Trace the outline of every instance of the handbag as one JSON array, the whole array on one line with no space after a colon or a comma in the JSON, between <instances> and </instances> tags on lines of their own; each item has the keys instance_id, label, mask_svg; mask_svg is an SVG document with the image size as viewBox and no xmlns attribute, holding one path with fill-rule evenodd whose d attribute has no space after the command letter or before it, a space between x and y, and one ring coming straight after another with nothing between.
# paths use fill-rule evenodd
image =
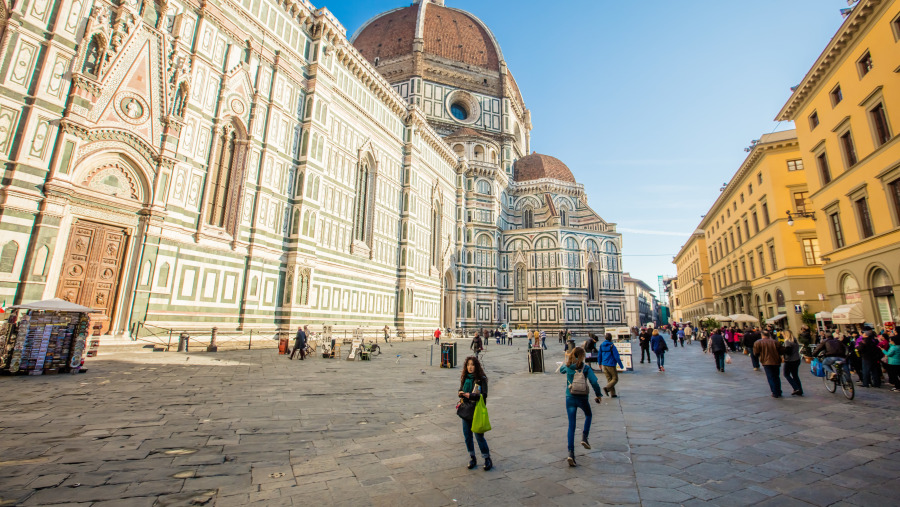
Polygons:
<instances>
[{"instance_id":1,"label":"handbag","mask_svg":"<svg viewBox=\"0 0 900 507\"><path fill-rule=\"evenodd\" d=\"M476 404L468 400L463 398L457 403L456 407L457 415L462 419L467 420L472 418L475 411Z\"/></svg>"},{"instance_id":2,"label":"handbag","mask_svg":"<svg viewBox=\"0 0 900 507\"><path fill-rule=\"evenodd\" d=\"M492 430L487 409L482 396L475 406L471 429L473 433L482 434Z\"/></svg>"},{"instance_id":3,"label":"handbag","mask_svg":"<svg viewBox=\"0 0 900 507\"><path fill-rule=\"evenodd\" d=\"M817 358L813 358L812 362L810 364L810 370L811 374L817 377L825 377L825 372L824 367L821 361Z\"/></svg>"}]
</instances>

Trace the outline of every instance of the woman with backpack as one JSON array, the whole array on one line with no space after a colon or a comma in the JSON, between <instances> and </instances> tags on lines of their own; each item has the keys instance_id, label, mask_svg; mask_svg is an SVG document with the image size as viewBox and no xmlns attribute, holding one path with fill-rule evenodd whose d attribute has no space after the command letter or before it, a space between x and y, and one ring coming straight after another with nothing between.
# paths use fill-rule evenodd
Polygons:
<instances>
[{"instance_id":1,"label":"woman with backpack","mask_svg":"<svg viewBox=\"0 0 900 507\"><path fill-rule=\"evenodd\" d=\"M567 460L570 467L576 466L574 451L574 439L576 424L576 415L579 408L583 411L585 418L581 444L586 449L591 449L588 439L592 417L592 411L589 403L590 385L595 393L595 402L599 404L602 396L600 387L597 378L592 369L585 366L585 350L581 347L575 347L566 357L566 363L560 366L558 371L567 376L566 407L568 418L568 456Z\"/></svg>"},{"instance_id":2,"label":"woman with backpack","mask_svg":"<svg viewBox=\"0 0 900 507\"><path fill-rule=\"evenodd\" d=\"M474 433L472 429L475 407L481 398L486 403L488 392L488 380L480 362L474 355L466 358L461 376L458 394L460 401L457 407L457 414L462 420L463 433L466 446L470 456L470 460L467 468L471 470L477 466L473 437L476 441L484 459L483 469L488 472L492 467L492 462L488 445L484 437L484 433Z\"/></svg>"},{"instance_id":3,"label":"woman with backpack","mask_svg":"<svg viewBox=\"0 0 900 507\"><path fill-rule=\"evenodd\" d=\"M656 356L658 365L659 372L665 372L664 363L664 358L665 352L669 349L663 337L660 335L658 330L654 329L652 335L650 342L650 347Z\"/></svg>"}]
</instances>

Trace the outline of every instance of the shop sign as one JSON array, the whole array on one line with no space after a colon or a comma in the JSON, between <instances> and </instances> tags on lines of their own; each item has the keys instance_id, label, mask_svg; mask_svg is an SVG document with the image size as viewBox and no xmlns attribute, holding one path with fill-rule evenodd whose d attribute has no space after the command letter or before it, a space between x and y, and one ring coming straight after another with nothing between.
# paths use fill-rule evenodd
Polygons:
<instances>
[{"instance_id":1,"label":"shop sign","mask_svg":"<svg viewBox=\"0 0 900 507\"><path fill-rule=\"evenodd\" d=\"M877 297L882 297L889 296L893 295L893 290L891 286L884 286L878 287L873 288L873 295Z\"/></svg>"},{"instance_id":2,"label":"shop sign","mask_svg":"<svg viewBox=\"0 0 900 507\"><path fill-rule=\"evenodd\" d=\"M857 292L853 292L855 293L851 293L845 294L845 298L846 304L848 304L861 303L862 301L861 293Z\"/></svg>"}]
</instances>

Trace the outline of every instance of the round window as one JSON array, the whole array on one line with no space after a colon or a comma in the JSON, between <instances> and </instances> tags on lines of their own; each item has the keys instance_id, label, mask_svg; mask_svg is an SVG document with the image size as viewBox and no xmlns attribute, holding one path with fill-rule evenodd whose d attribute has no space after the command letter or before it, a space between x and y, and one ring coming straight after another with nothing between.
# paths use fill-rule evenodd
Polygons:
<instances>
[{"instance_id":1,"label":"round window","mask_svg":"<svg viewBox=\"0 0 900 507\"><path fill-rule=\"evenodd\" d=\"M467 119L468 113L464 105L458 102L450 105L450 111L453 117L458 120L463 121Z\"/></svg>"}]
</instances>

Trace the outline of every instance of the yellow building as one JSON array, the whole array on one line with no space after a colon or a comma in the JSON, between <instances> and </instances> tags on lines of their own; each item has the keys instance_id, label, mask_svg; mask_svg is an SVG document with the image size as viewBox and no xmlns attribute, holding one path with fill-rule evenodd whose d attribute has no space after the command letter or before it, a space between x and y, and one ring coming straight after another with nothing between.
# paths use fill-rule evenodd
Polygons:
<instances>
[{"instance_id":1,"label":"yellow building","mask_svg":"<svg viewBox=\"0 0 900 507\"><path fill-rule=\"evenodd\" d=\"M866 322L878 324L899 319L895 291L900 290L900 140L896 134L900 115L900 1L882 0L862 0L857 4L777 116L778 120L795 122L811 203L809 211L815 213L815 225L821 245L829 308L850 304L859 305ZM814 223L803 220L804 227Z\"/></svg>"},{"instance_id":2,"label":"yellow building","mask_svg":"<svg viewBox=\"0 0 900 507\"><path fill-rule=\"evenodd\" d=\"M698 226L705 236L713 296L713 312L725 315L743 313L798 330L801 324L801 312L805 309L814 313L824 309L825 287L814 220L797 217L797 213L807 212L808 192L804 166L795 132L791 130L764 135L749 148L749 154Z\"/></svg>"},{"instance_id":3,"label":"yellow building","mask_svg":"<svg viewBox=\"0 0 900 507\"><path fill-rule=\"evenodd\" d=\"M677 281L673 283L676 312L675 320L681 322L697 322L704 316L712 313L713 306L708 253L705 234L703 230L697 229L683 246L673 260L677 270Z\"/></svg>"}]
</instances>

